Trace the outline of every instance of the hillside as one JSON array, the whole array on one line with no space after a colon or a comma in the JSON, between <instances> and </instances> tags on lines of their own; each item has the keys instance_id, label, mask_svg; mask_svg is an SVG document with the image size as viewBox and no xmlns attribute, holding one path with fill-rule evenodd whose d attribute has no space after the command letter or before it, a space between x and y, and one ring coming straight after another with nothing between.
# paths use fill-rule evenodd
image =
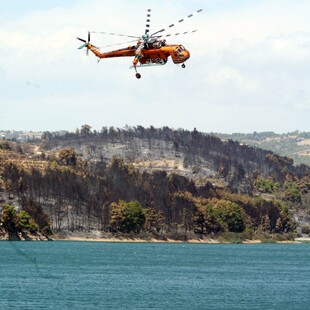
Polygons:
<instances>
[{"instance_id":1,"label":"hillside","mask_svg":"<svg viewBox=\"0 0 310 310\"><path fill-rule=\"evenodd\" d=\"M230 139L238 141L241 143L246 144L251 146L255 146L263 149L270 150L282 156L286 156L293 159L296 164L306 164L310 166L310 132L305 132L295 131L290 133L282 134L277 134L273 132L264 132L258 133L256 132L247 134L237 133L231 134L227 134L215 133L214 135L226 140Z\"/></svg>"},{"instance_id":2,"label":"hillside","mask_svg":"<svg viewBox=\"0 0 310 310\"><path fill-rule=\"evenodd\" d=\"M248 145L271 151L282 156L288 157L293 159L295 164L305 164L310 165L310 132L303 132L296 130L296 131L287 133L279 134L272 132L235 133L231 134L215 133L209 133L210 136L215 136L227 141L232 140ZM12 140L22 142L37 141L41 139L43 132L34 132L30 131L26 132L20 131L0 131L0 140L3 139ZM50 134L60 136L69 134L67 131L60 131L56 133L50 133L46 132L43 134ZM102 130L109 130L103 127ZM113 128L118 131L121 129Z\"/></svg>"},{"instance_id":3,"label":"hillside","mask_svg":"<svg viewBox=\"0 0 310 310\"><path fill-rule=\"evenodd\" d=\"M102 128L101 132L91 131L91 126L85 125L74 133L68 133L63 134L44 132L42 138L42 148L48 151L59 150L66 147L72 147L81 155L84 160L96 162L111 160L114 156L122 158L127 162L144 171L163 170L176 173L192 179L199 185L204 184L206 180L212 180L218 185L227 186L234 192L249 193L253 191L252 181L259 176L264 178L273 177L275 181L283 184L288 176L302 178L308 174L310 168L304 165L295 166L292 159L280 156L275 153L255 147L251 147L232 140L223 140L215 136L202 133L195 130L189 131L181 129L176 130L165 127L157 129L153 127L147 128L140 126L120 129L112 127L108 128Z\"/></svg>"},{"instance_id":4,"label":"hillside","mask_svg":"<svg viewBox=\"0 0 310 310\"><path fill-rule=\"evenodd\" d=\"M123 233L142 233L160 238L171 237L185 239L194 236L206 236L210 234L237 233L247 238L292 233L296 228L293 218L298 221L297 227L299 232L308 234L310 190L309 167L304 165L295 166L292 160L268 151L240 144L234 140L224 141L217 137L204 134L197 131L174 130L167 127L159 128L128 127L124 129L111 128L103 128L100 132L92 131L90 126L85 125L74 133L57 133L43 132L42 139L38 139L32 145L13 142L1 142L0 147L0 168L1 176L0 191L1 199L27 211L34 219L41 230L50 227L56 233L97 231L116 234ZM139 226L132 226L129 220L138 217Z\"/></svg>"}]
</instances>

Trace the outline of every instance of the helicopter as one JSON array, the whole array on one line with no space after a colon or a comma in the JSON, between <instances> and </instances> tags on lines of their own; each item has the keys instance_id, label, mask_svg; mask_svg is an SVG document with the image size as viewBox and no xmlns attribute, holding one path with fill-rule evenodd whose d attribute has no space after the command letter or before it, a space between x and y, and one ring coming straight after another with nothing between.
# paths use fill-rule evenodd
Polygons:
<instances>
[{"instance_id":1,"label":"helicopter","mask_svg":"<svg viewBox=\"0 0 310 310\"><path fill-rule=\"evenodd\" d=\"M166 38L173 36L183 35L196 32L197 30L188 31L180 33L170 34L162 34L167 30L172 28L178 24L183 22L187 19L192 17L202 11L202 8L181 19L176 23L170 24L167 29L163 28L151 34L149 29L150 27L151 9L148 9L147 12L145 33L141 36L135 36L123 34L92 31L88 31L88 36L87 40L77 37L77 39L85 43L77 49L86 48L86 54L88 55L89 50L98 58L98 62L102 59L106 58L123 57L135 57L130 68L134 68L136 74L135 75L138 80L141 76L137 69L138 67L157 66L161 66L167 63L169 56L171 56L174 64L181 64L182 68L186 68L184 62L190 58L190 53L182 44L167 44ZM135 44L123 48L102 53L100 52L100 48L90 43L90 39L91 33L116 36L134 38L134 40L116 44L104 46L107 47L129 43L136 42Z\"/></svg>"}]
</instances>

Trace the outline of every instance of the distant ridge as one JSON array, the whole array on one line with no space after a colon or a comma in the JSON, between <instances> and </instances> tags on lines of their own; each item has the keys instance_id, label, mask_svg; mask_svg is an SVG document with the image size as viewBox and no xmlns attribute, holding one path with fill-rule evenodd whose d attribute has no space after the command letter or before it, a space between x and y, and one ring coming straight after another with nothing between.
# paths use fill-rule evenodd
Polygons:
<instances>
[{"instance_id":1,"label":"distant ridge","mask_svg":"<svg viewBox=\"0 0 310 310\"><path fill-rule=\"evenodd\" d=\"M262 149L269 150L282 156L285 156L293 159L295 164L306 164L310 166L310 132L304 132L297 130L286 133L276 133L271 131L247 133L235 133L229 134L213 132L204 134L218 137L224 140L232 140L237 141L242 144L258 147ZM44 132L25 131L5 130L0 130L0 139L12 140L16 141L25 142L36 140L40 140ZM60 136L68 134L68 131L63 130L61 131L52 132L52 135ZM135 128L140 126L132 127L128 126L124 128ZM123 129L114 128L118 131Z\"/></svg>"},{"instance_id":2,"label":"distant ridge","mask_svg":"<svg viewBox=\"0 0 310 310\"><path fill-rule=\"evenodd\" d=\"M230 139L238 141L241 143L259 147L263 149L270 150L282 156L286 156L292 158L296 164L305 164L310 165L310 132L302 132L297 130L295 131L282 134L277 134L273 132L255 132L246 134L240 133L227 134L215 133L213 134L219 137L226 140Z\"/></svg>"},{"instance_id":3,"label":"distant ridge","mask_svg":"<svg viewBox=\"0 0 310 310\"><path fill-rule=\"evenodd\" d=\"M48 150L59 149L66 147L74 147L86 160L95 160L110 159L115 156L124 158L129 162L135 163L138 168L159 169L175 172L197 180L205 177L221 179L232 189L239 192L247 192L252 191L247 180L255 178L258 174L264 177L272 177L278 182L283 183L288 174L298 178L304 177L310 169L305 165L295 165L292 159L258 147L247 145L227 138L227 136L219 137L214 134L208 134L200 132L195 129L191 131L180 129L175 130L168 127L156 128L152 126L145 128L143 126L119 128L111 127L104 127L99 131L92 131L90 125L84 125L75 132L44 132L42 136L42 147Z\"/></svg>"}]
</instances>

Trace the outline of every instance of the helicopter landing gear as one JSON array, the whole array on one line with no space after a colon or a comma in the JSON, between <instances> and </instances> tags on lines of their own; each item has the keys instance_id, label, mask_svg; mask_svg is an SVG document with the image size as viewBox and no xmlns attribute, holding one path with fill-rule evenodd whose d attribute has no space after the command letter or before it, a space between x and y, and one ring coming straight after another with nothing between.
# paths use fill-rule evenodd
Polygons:
<instances>
[{"instance_id":1,"label":"helicopter landing gear","mask_svg":"<svg viewBox=\"0 0 310 310\"><path fill-rule=\"evenodd\" d=\"M137 67L136 69L137 65L138 59L136 56L135 59L133 63L133 66L135 70L136 74L135 75L137 79L140 79L141 78L141 74L137 72Z\"/></svg>"},{"instance_id":2,"label":"helicopter landing gear","mask_svg":"<svg viewBox=\"0 0 310 310\"><path fill-rule=\"evenodd\" d=\"M186 67L184 63L183 63L181 67L184 69Z\"/></svg>"}]
</instances>

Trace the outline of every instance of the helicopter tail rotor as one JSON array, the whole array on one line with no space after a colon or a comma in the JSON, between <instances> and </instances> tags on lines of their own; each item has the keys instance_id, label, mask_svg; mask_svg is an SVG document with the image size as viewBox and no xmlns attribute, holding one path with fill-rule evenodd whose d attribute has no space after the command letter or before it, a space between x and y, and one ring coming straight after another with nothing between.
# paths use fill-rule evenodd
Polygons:
<instances>
[{"instance_id":1,"label":"helicopter tail rotor","mask_svg":"<svg viewBox=\"0 0 310 310\"><path fill-rule=\"evenodd\" d=\"M98 49L98 48L91 44L90 43L90 32L88 32L87 42L85 39L84 39L77 37L77 39L85 43L77 49L83 49L84 47L88 48L86 50L86 54L88 57L89 51L89 46L93 46Z\"/></svg>"}]
</instances>

